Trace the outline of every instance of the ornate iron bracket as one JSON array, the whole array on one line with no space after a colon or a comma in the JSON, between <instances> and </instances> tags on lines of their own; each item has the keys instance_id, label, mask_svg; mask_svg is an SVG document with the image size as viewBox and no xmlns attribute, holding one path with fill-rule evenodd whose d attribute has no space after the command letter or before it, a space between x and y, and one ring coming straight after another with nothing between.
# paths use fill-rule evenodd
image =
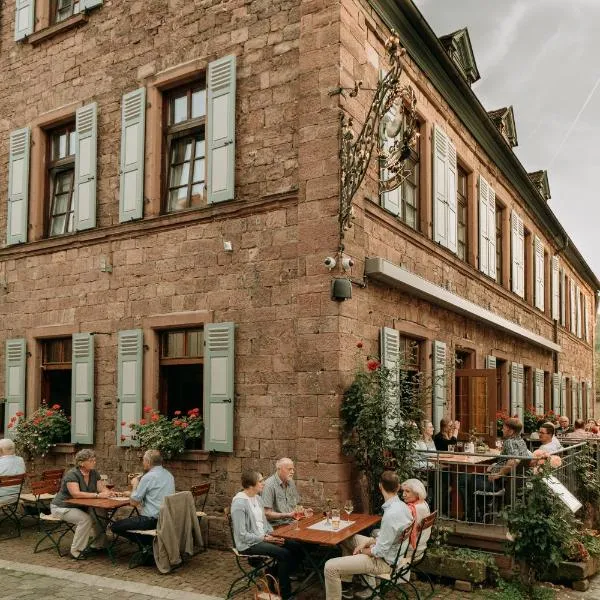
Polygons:
<instances>
[{"instance_id":1,"label":"ornate iron bracket","mask_svg":"<svg viewBox=\"0 0 600 600\"><path fill-rule=\"evenodd\" d=\"M340 148L341 170L341 187L339 221L340 253L344 250L343 240L346 231L351 228L354 216L352 201L366 174L374 148L379 146L379 138L384 135L392 141L378 150L379 166L380 172L386 172L386 181L380 181L380 191L390 191L398 188L410 173L406 168L406 162L417 137L416 97L410 85L400 85L400 78L403 68L401 58L406 51L401 47L396 33L394 31L385 44L390 64L390 69L378 85L363 127L355 140L352 127L353 119L341 113L341 143ZM351 98L357 96L362 87L362 81L356 81L354 87L347 90L341 88L332 92L344 95L344 91L348 91ZM390 109L395 106L395 113L394 117L389 119Z\"/></svg>"}]
</instances>

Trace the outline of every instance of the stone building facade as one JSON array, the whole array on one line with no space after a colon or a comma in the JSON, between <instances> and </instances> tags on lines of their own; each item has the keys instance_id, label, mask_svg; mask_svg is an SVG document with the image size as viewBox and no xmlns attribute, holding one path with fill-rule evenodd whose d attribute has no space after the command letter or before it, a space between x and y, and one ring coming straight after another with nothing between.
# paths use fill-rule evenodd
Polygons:
<instances>
[{"instance_id":1,"label":"stone building facade","mask_svg":"<svg viewBox=\"0 0 600 600\"><path fill-rule=\"evenodd\" d=\"M350 494L351 466L339 450L339 405L356 365L357 342L363 342L363 354L379 354L382 332L393 345L416 344L419 370L430 372L458 353L463 368L496 368L500 408L513 409L540 398L546 409L564 401L564 409L590 414L597 281L452 61L410 2L347 0L148 0L123 3L81 0L57 12L53 2L7 2L1 25L0 132L0 227L8 232L0 251L0 390L4 390L3 427L18 409L30 414L44 400L63 398L73 418L73 441L96 448L100 467L121 485L139 460L127 424L149 406L166 412L200 406L207 426L204 447L171 464L181 489L208 477L213 483L208 506L224 507L239 486L240 471L249 465L270 472L278 456L294 457L302 493L313 502ZM355 220L344 241L344 254L355 262L347 273L339 261L340 109L353 116L359 128L371 100L367 90L353 98L335 91L361 80L373 89L386 62L384 42L394 26L408 51L404 76L416 92L420 127L418 167L414 172L414 220L393 209L379 193L375 161L355 201ZM435 233L432 136L434 131L456 149L466 212L462 252L444 247ZM481 186L495 190L499 211L498 277L481 272L479 213ZM435 418L445 414L468 419L469 406L455 404L453 381L428 409ZM513 293L510 227L513 222L523 228L521 289ZM352 298L343 302L331 299L332 279L349 276L353 280ZM558 321L553 318L552 265L557 265L561 288ZM542 246L543 275L534 280L535 240ZM66 446L47 460L68 465L74 448ZM331 254L339 263L331 273L322 262Z\"/></svg>"}]
</instances>

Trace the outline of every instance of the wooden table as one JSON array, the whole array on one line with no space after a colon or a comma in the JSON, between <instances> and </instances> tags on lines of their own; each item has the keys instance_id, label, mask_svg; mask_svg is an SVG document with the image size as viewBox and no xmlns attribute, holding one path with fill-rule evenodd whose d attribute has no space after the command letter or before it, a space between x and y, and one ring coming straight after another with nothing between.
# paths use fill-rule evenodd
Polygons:
<instances>
[{"instance_id":1,"label":"wooden table","mask_svg":"<svg viewBox=\"0 0 600 600\"><path fill-rule=\"evenodd\" d=\"M85 508L90 508L92 513L93 517L99 523L103 533L105 533L108 527L114 522L113 517L115 513L119 508L130 505L129 497L114 497L112 498L74 498L65 501L71 506ZM115 559L113 551L116 541L116 537L106 548L107 553L113 563L115 563ZM86 550L90 548L99 536L95 536L89 543Z\"/></svg>"},{"instance_id":2,"label":"wooden table","mask_svg":"<svg viewBox=\"0 0 600 600\"><path fill-rule=\"evenodd\" d=\"M324 515L320 515L302 519L297 523L298 529L294 523L277 528L272 535L290 540L294 540L302 543L302 549L311 571L295 592L295 595L308 587L312 576L316 575L322 586L324 586L323 565L332 555L338 544L350 538L354 535L380 522L381 516L357 513L352 513L348 520L354 523L349 526L337 531L326 531L311 529L309 527L325 519ZM325 547L326 551L320 556L313 551L307 544L312 544ZM342 519L340 525L347 520Z\"/></svg>"}]
</instances>

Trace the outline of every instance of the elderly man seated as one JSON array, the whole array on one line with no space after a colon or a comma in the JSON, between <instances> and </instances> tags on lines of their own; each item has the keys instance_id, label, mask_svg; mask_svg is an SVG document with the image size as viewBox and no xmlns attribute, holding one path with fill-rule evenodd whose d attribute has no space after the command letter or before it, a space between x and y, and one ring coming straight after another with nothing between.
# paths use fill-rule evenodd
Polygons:
<instances>
[{"instance_id":1,"label":"elderly man seated","mask_svg":"<svg viewBox=\"0 0 600 600\"><path fill-rule=\"evenodd\" d=\"M538 430L539 438L542 443L539 449L551 453L561 450L563 447L559 440L555 437L555 427L552 423L546 422L541 425Z\"/></svg>"},{"instance_id":2,"label":"elderly man seated","mask_svg":"<svg viewBox=\"0 0 600 600\"><path fill-rule=\"evenodd\" d=\"M576 419L574 422L574 430L566 435L567 438L572 438L576 439L581 438L586 438L592 436L591 432L586 430L586 426L583 419Z\"/></svg>"},{"instance_id":3,"label":"elderly man seated","mask_svg":"<svg viewBox=\"0 0 600 600\"><path fill-rule=\"evenodd\" d=\"M23 475L26 471L24 460L20 457L15 455L15 446L13 441L9 438L0 440L0 476ZM18 486L12 486L8 487L0 488L0 506L12 504L17 500Z\"/></svg>"},{"instance_id":4,"label":"elderly man seated","mask_svg":"<svg viewBox=\"0 0 600 600\"><path fill-rule=\"evenodd\" d=\"M294 462L289 458L285 457L278 460L276 464L276 472L266 479L261 495L264 506L266 517L274 527L292 522L294 515L294 508L300 502L300 497L294 482Z\"/></svg>"},{"instance_id":5,"label":"elderly man seated","mask_svg":"<svg viewBox=\"0 0 600 600\"><path fill-rule=\"evenodd\" d=\"M566 416L560 416L558 419L558 427L555 428L555 435L562 436L569 434L573 431L573 427L570 426L570 419Z\"/></svg>"}]
</instances>

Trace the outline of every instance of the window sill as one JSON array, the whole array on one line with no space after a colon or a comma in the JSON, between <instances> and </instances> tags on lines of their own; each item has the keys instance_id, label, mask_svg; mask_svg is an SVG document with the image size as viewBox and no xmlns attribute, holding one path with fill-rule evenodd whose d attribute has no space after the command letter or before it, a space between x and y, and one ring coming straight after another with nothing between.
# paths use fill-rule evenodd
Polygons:
<instances>
[{"instance_id":1,"label":"window sill","mask_svg":"<svg viewBox=\"0 0 600 600\"><path fill-rule=\"evenodd\" d=\"M31 44L36 45L64 31L78 26L88 21L88 16L84 13L79 13L61 22L45 28L30 35L25 41Z\"/></svg>"},{"instance_id":2,"label":"window sill","mask_svg":"<svg viewBox=\"0 0 600 600\"><path fill-rule=\"evenodd\" d=\"M204 461L208 461L210 457L210 452L203 450L187 450L180 456L172 460L187 461L193 461L197 462Z\"/></svg>"},{"instance_id":3,"label":"window sill","mask_svg":"<svg viewBox=\"0 0 600 600\"><path fill-rule=\"evenodd\" d=\"M50 448L50 454L74 454L77 450L77 444L71 443L58 443Z\"/></svg>"}]
</instances>

